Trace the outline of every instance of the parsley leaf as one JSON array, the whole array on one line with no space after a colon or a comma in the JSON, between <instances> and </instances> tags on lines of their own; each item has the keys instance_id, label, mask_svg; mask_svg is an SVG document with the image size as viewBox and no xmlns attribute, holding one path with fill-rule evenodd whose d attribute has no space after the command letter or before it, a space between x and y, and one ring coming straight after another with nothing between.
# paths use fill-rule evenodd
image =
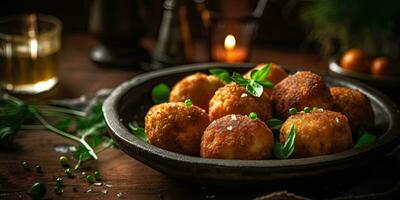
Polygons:
<instances>
[{"instance_id":1,"label":"parsley leaf","mask_svg":"<svg viewBox=\"0 0 400 200\"><path fill-rule=\"evenodd\" d=\"M218 68L212 68L214 69L210 69L209 72L213 75L217 77L225 83L227 84L231 82L232 82L231 76L229 72L227 70Z\"/></svg>"},{"instance_id":2,"label":"parsley leaf","mask_svg":"<svg viewBox=\"0 0 400 200\"><path fill-rule=\"evenodd\" d=\"M161 83L153 87L152 92L152 99L154 104L158 104L166 102L168 102L170 93L170 87L164 83Z\"/></svg>"},{"instance_id":3,"label":"parsley leaf","mask_svg":"<svg viewBox=\"0 0 400 200\"><path fill-rule=\"evenodd\" d=\"M273 146L273 150L274 156L278 159L285 159L289 158L292 154L294 150L294 145L296 133L294 124L293 126L292 124L289 135L286 139L285 143L283 144L277 141Z\"/></svg>"},{"instance_id":4,"label":"parsley leaf","mask_svg":"<svg viewBox=\"0 0 400 200\"><path fill-rule=\"evenodd\" d=\"M137 137L143 141L146 142L148 141L147 134L145 132L144 128L139 126L137 122L135 121L130 123L129 122L128 127L132 130L130 131L134 134L133 135Z\"/></svg>"}]
</instances>

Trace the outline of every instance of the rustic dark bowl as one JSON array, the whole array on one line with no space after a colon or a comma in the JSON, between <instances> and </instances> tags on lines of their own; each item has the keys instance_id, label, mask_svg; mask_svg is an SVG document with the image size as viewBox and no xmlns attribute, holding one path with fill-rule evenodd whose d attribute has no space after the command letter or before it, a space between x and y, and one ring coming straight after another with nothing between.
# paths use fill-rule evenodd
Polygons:
<instances>
[{"instance_id":1,"label":"rustic dark bowl","mask_svg":"<svg viewBox=\"0 0 400 200\"><path fill-rule=\"evenodd\" d=\"M131 134L127 127L127 123L134 121L143 122L144 116L151 104L151 90L154 85L164 82L171 86L185 76L197 72L207 72L209 68L224 68L231 71L245 72L255 64L235 64L213 63L204 63L181 66L139 75L117 87L104 103L103 110L105 114L105 118L110 134L122 150L132 157L157 170L170 176L191 181L212 183L216 182L223 183L241 181L270 181L292 179L327 175L364 166L382 157L392 150L398 144L400 136L400 112L397 106L389 99L377 91L365 85L349 79L340 79L324 76L325 82L331 86L344 86L358 89L364 93L370 98L376 118L376 131L382 134L375 144L363 148L351 149L344 152L329 155L298 159L278 160L233 160L211 159L189 156L168 151L142 141Z\"/></svg>"}]
</instances>

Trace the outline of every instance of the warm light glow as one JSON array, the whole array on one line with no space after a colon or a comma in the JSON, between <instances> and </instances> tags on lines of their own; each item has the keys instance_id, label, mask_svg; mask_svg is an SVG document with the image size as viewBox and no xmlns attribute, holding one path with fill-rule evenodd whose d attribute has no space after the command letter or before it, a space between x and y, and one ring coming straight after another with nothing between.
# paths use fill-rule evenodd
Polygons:
<instances>
[{"instance_id":1,"label":"warm light glow","mask_svg":"<svg viewBox=\"0 0 400 200\"><path fill-rule=\"evenodd\" d=\"M226 50L231 50L235 47L236 43L236 40L234 36L232 35L227 35L224 42L224 46Z\"/></svg>"},{"instance_id":2,"label":"warm light glow","mask_svg":"<svg viewBox=\"0 0 400 200\"><path fill-rule=\"evenodd\" d=\"M36 59L37 58L38 50L38 41L36 39L32 39L29 41L30 51L30 52L32 59Z\"/></svg>"}]
</instances>

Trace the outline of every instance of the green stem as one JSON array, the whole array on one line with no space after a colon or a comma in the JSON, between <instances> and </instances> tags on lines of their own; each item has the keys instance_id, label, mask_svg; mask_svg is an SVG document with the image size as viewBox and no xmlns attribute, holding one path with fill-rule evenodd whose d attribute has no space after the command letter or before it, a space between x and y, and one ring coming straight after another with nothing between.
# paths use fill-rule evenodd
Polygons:
<instances>
[{"instance_id":1,"label":"green stem","mask_svg":"<svg viewBox=\"0 0 400 200\"><path fill-rule=\"evenodd\" d=\"M98 159L97 155L96 154L92 148L84 139L85 138L80 138L73 135L60 130L56 128L47 122L37 111L33 109L34 111L32 112L37 119L48 129L62 136L75 141L81 144L88 150L90 154L94 159Z\"/></svg>"},{"instance_id":2,"label":"green stem","mask_svg":"<svg viewBox=\"0 0 400 200\"><path fill-rule=\"evenodd\" d=\"M32 129L37 130L41 130L46 129L46 127L42 125L23 125L22 124L21 129L32 130Z\"/></svg>"},{"instance_id":3,"label":"green stem","mask_svg":"<svg viewBox=\"0 0 400 200\"><path fill-rule=\"evenodd\" d=\"M70 109L58 107L46 105L37 105L36 107L41 110L46 111L59 112L67 114L74 115L82 117L85 117L86 115L86 113L81 111Z\"/></svg>"}]
</instances>

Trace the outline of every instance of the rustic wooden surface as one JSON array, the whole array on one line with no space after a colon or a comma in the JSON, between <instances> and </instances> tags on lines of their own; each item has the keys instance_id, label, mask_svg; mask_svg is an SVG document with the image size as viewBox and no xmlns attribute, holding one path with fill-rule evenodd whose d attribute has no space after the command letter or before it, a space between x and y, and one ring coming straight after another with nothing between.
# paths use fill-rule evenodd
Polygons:
<instances>
[{"instance_id":1,"label":"rustic wooden surface","mask_svg":"<svg viewBox=\"0 0 400 200\"><path fill-rule=\"evenodd\" d=\"M101 153L99 161L94 161L89 164L90 168L81 171L92 172L97 169L102 173L104 182L113 185L110 187L89 185L81 176L74 179L64 178L65 185L64 192L61 196L55 195L53 190L57 176L64 176L63 170L58 161L60 154L54 151L55 145L67 143L65 139L46 131L22 131L17 136L16 140L17 148L9 151L0 150L0 199L10 199L27 198L24 191L37 181L45 182L48 187L47 197L53 199L118 199L117 194L122 192L122 199L249 199L272 192L267 184L264 189L254 190L250 189L234 190L230 188L217 188L204 185L195 185L181 182L171 179L128 156L117 149L110 149ZM26 100L44 101L48 99L71 98L83 95L91 96L98 90L102 88L112 88L142 72L132 68L126 69L104 68L98 67L89 60L88 55L95 42L92 38L86 35L75 34L64 37L63 48L60 57L59 71L60 83L50 92L34 96L22 96ZM256 47L251 58L252 62L272 61L283 65L294 66L310 66L312 70L322 73L326 72L326 63L317 56L293 50L266 48L260 49ZM21 161L27 161L32 165L41 164L44 174L38 174L34 171L29 172L23 171ZM101 193L103 189L107 189L107 194ZM151 41L145 44L152 48ZM73 191L72 186L77 188L78 192ZM93 188L91 192L86 192L89 188Z\"/></svg>"}]
</instances>

